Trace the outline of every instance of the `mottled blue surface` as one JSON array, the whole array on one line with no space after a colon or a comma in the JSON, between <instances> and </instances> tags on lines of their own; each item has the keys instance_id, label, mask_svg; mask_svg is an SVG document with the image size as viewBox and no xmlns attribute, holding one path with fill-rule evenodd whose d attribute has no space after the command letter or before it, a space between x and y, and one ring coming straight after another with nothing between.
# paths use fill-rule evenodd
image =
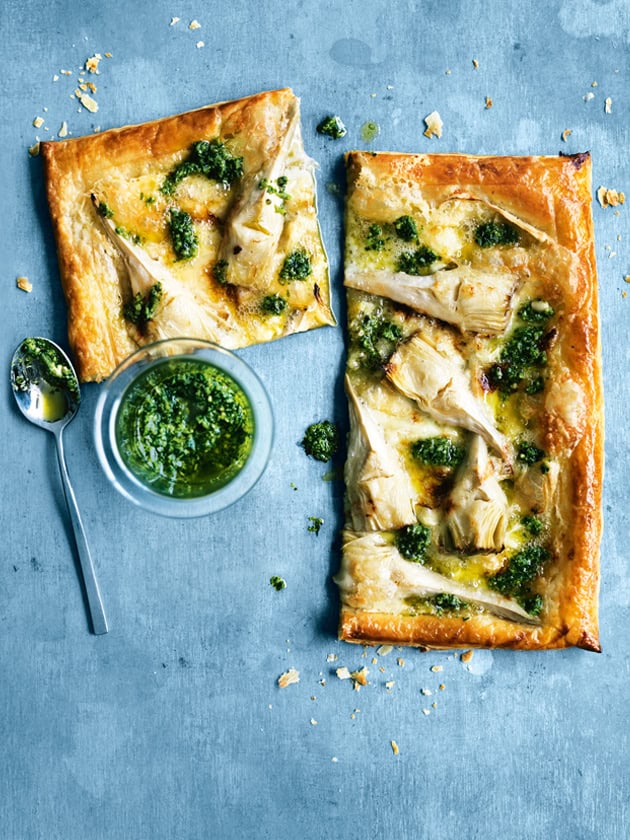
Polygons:
<instances>
[{"instance_id":1,"label":"mottled blue surface","mask_svg":"<svg viewBox=\"0 0 630 840\"><path fill-rule=\"evenodd\" d=\"M528 3L430 1L378 2L148 2L3 0L0 84L2 191L0 314L2 393L0 593L0 839L5 840L131 840L225 838L504 838L592 840L628 837L628 465L626 429L629 301L622 296L630 266L629 209L594 208L600 281L607 408L607 463L601 606L602 655L573 651L547 653L478 652L467 666L451 653L393 652L372 665L373 653L335 641L338 599L330 578L337 566L342 485L321 480L326 467L305 458L297 444L307 424L328 415L346 424L340 381L343 362L343 330L328 328L243 352L267 385L276 412L277 440L267 472L250 496L217 516L196 521L166 521L132 508L108 485L95 460L91 426L98 385L84 388L84 406L67 433L69 464L90 539L111 624L109 636L89 636L50 437L25 423L13 405L7 381L10 354L25 334L45 334L65 344L65 312L42 184L41 161L25 151L35 138L54 136L65 119L74 136L288 84L301 96L306 149L319 161L320 216L332 266L335 308L342 321L340 200L325 187L342 179L341 152L364 145L359 129L366 120L378 121L382 132L371 148L508 154L593 151L594 184L628 190L630 12L626 0L538 0ZM98 114L90 114L70 97L85 58L107 51L97 82ZM349 134L337 144L314 133L317 120L334 111L343 117ZM370 667L370 684L357 693L334 676L336 666ZM445 122L442 140L424 139L422 118L436 108ZM301 682L280 691L275 679L290 666L300 670ZM16 275L28 275L34 287L30 296L14 288ZM284 575L289 587L278 594L267 583L271 574ZM310 515L326 519L319 537L306 530ZM39 114L49 131L31 126Z\"/></svg>"}]
</instances>

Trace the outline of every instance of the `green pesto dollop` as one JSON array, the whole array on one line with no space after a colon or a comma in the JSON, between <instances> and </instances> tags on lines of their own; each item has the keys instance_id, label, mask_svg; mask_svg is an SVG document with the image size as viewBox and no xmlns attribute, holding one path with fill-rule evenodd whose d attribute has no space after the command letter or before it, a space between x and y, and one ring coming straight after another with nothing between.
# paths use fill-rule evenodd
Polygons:
<instances>
[{"instance_id":1,"label":"green pesto dollop","mask_svg":"<svg viewBox=\"0 0 630 840\"><path fill-rule=\"evenodd\" d=\"M206 495L223 487L239 473L248 459L253 442L254 422L251 406L245 393L234 379L208 362L194 359L171 360L158 363L142 374L129 385L123 396L116 420L116 438L121 457L128 468L142 483L161 494L181 498L191 498Z\"/></svg>"},{"instance_id":2,"label":"green pesto dollop","mask_svg":"<svg viewBox=\"0 0 630 840\"><path fill-rule=\"evenodd\" d=\"M79 395L79 384L75 373L66 363L64 358L54 345L42 339L36 338L26 338L21 345L21 367L13 370L14 388L19 391L28 391L28 384L30 379L41 380L47 384L52 391L59 392L67 391L77 399Z\"/></svg>"},{"instance_id":3,"label":"green pesto dollop","mask_svg":"<svg viewBox=\"0 0 630 840\"><path fill-rule=\"evenodd\" d=\"M459 465L464 459L466 452L465 448L456 444L449 438L445 436L436 436L430 438L420 439L414 442L411 446L411 453L414 459L418 460L423 464L431 466L454 467Z\"/></svg>"},{"instance_id":4,"label":"green pesto dollop","mask_svg":"<svg viewBox=\"0 0 630 840\"><path fill-rule=\"evenodd\" d=\"M169 196L173 195L180 182L192 175L202 175L227 187L243 176L243 157L235 156L227 146L220 139L216 138L210 141L202 140L193 143L190 148L188 157L168 173L160 189L162 193Z\"/></svg>"},{"instance_id":5,"label":"green pesto dollop","mask_svg":"<svg viewBox=\"0 0 630 840\"><path fill-rule=\"evenodd\" d=\"M318 125L316 129L318 133L331 137L333 139L339 139L345 136L347 132L346 128L339 116L335 115L325 117Z\"/></svg>"},{"instance_id":6,"label":"green pesto dollop","mask_svg":"<svg viewBox=\"0 0 630 840\"><path fill-rule=\"evenodd\" d=\"M186 260L191 259L197 255L198 251L198 237L190 214L183 210L174 207L170 207L169 228L173 249L178 260Z\"/></svg>"},{"instance_id":7,"label":"green pesto dollop","mask_svg":"<svg viewBox=\"0 0 630 840\"><path fill-rule=\"evenodd\" d=\"M428 273L431 264L441 258L426 246L422 245L413 251L406 251L401 253L397 259L396 268L397 271L413 275L422 275Z\"/></svg>"}]
</instances>

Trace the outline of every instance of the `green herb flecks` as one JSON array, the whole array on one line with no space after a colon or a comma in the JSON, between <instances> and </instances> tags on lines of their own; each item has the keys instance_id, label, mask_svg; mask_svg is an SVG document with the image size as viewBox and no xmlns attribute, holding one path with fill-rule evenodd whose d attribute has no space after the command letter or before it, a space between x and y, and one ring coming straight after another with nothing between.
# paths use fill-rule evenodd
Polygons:
<instances>
[{"instance_id":1,"label":"green herb flecks","mask_svg":"<svg viewBox=\"0 0 630 840\"><path fill-rule=\"evenodd\" d=\"M145 296L138 292L131 301L124 305L123 310L123 314L124 318L137 326L140 332L144 332L147 324L155 316L158 306L163 294L162 283L156 283L150 289L147 295Z\"/></svg>"},{"instance_id":2,"label":"green herb flecks","mask_svg":"<svg viewBox=\"0 0 630 840\"><path fill-rule=\"evenodd\" d=\"M271 294L273 295L268 295L263 298L260 305L261 311L269 315L279 315L284 312L288 304L287 299L277 294Z\"/></svg>"},{"instance_id":3,"label":"green herb flecks","mask_svg":"<svg viewBox=\"0 0 630 840\"><path fill-rule=\"evenodd\" d=\"M347 132L346 128L339 116L332 115L326 117L318 124L316 129L318 133L325 135L334 139L339 139L345 136Z\"/></svg>"},{"instance_id":4,"label":"green herb flecks","mask_svg":"<svg viewBox=\"0 0 630 840\"><path fill-rule=\"evenodd\" d=\"M236 157L223 142L216 138L210 141L203 140L193 143L190 149L189 156L172 170L166 177L161 188L162 193L169 196L173 194L178 186L185 178L195 174L202 175L227 187L243 176L243 157Z\"/></svg>"},{"instance_id":5,"label":"green herb flecks","mask_svg":"<svg viewBox=\"0 0 630 840\"><path fill-rule=\"evenodd\" d=\"M226 285L228 282L227 272L228 266L228 260L222 259L217 261L214 265L212 269L212 275L215 280L222 285Z\"/></svg>"},{"instance_id":6,"label":"green herb flecks","mask_svg":"<svg viewBox=\"0 0 630 840\"><path fill-rule=\"evenodd\" d=\"M546 322L554 316L555 312L552 306L544 300L535 299L529 301L518 309L518 316L523 322L534 324L541 324Z\"/></svg>"},{"instance_id":7,"label":"green herb flecks","mask_svg":"<svg viewBox=\"0 0 630 840\"><path fill-rule=\"evenodd\" d=\"M545 457L545 452L528 441L520 441L517 446L517 454L516 459L521 465L530 466L542 461Z\"/></svg>"},{"instance_id":8,"label":"green herb flecks","mask_svg":"<svg viewBox=\"0 0 630 840\"><path fill-rule=\"evenodd\" d=\"M19 391L28 391L28 381L40 379L53 389L66 390L77 399L79 395L79 386L77 378L74 372L66 363L65 359L55 347L47 341L37 338L29 338L24 340L20 346L21 354L21 366L12 368L14 387Z\"/></svg>"},{"instance_id":9,"label":"green herb flecks","mask_svg":"<svg viewBox=\"0 0 630 840\"><path fill-rule=\"evenodd\" d=\"M424 564L425 560L426 552L430 544L431 532L429 528L419 522L418 523L405 526L396 532L395 543L398 550L404 558L413 562Z\"/></svg>"},{"instance_id":10,"label":"green herb flecks","mask_svg":"<svg viewBox=\"0 0 630 840\"><path fill-rule=\"evenodd\" d=\"M311 275L312 271L311 261L309 256L304 250L298 249L289 254L285 259L279 274L280 282L287 282L296 280L300 281L304 280Z\"/></svg>"},{"instance_id":11,"label":"green herb flecks","mask_svg":"<svg viewBox=\"0 0 630 840\"><path fill-rule=\"evenodd\" d=\"M465 448L456 444L449 438L445 436L438 436L415 441L411 446L411 453L414 458L424 464L432 466L453 467L458 466L464 459L466 452Z\"/></svg>"},{"instance_id":12,"label":"green herb flecks","mask_svg":"<svg viewBox=\"0 0 630 840\"><path fill-rule=\"evenodd\" d=\"M518 243L519 239L519 235L517 229L507 223L491 221L480 224L476 227L474 237L475 241L480 247L485 248L507 245L514 245Z\"/></svg>"},{"instance_id":13,"label":"green herb flecks","mask_svg":"<svg viewBox=\"0 0 630 840\"><path fill-rule=\"evenodd\" d=\"M275 210L282 215L286 215L286 202L290 200L291 196L286 191L286 186L288 182L288 177L283 175L276 179L275 184L265 178L261 179L258 186L260 190L264 190L267 194L276 196L281 199L281 203L275 205ZM271 199L267 199L267 203L271 203Z\"/></svg>"},{"instance_id":14,"label":"green herb flecks","mask_svg":"<svg viewBox=\"0 0 630 840\"><path fill-rule=\"evenodd\" d=\"M189 260L196 256L198 252L198 237L193 224L192 217L186 211L173 207L170 208L169 228L172 244L174 250L178 260Z\"/></svg>"},{"instance_id":15,"label":"green herb flecks","mask_svg":"<svg viewBox=\"0 0 630 840\"><path fill-rule=\"evenodd\" d=\"M398 256L396 264L396 270L411 275L422 275L427 273L432 263L441 258L426 246L422 245L413 251L407 251L403 252Z\"/></svg>"},{"instance_id":16,"label":"green herb flecks","mask_svg":"<svg viewBox=\"0 0 630 840\"><path fill-rule=\"evenodd\" d=\"M100 200L97 205L97 211L100 216L104 218L111 219L114 215L113 211L108 204Z\"/></svg>"},{"instance_id":17,"label":"green herb flecks","mask_svg":"<svg viewBox=\"0 0 630 840\"><path fill-rule=\"evenodd\" d=\"M314 533L318 535L325 521L322 518L318 517L309 516L308 519L311 524L308 526L307 530Z\"/></svg>"},{"instance_id":18,"label":"green herb flecks","mask_svg":"<svg viewBox=\"0 0 630 840\"><path fill-rule=\"evenodd\" d=\"M374 223L369 225L365 239L365 251L381 251L385 246L384 232L381 225Z\"/></svg>"},{"instance_id":19,"label":"green herb flecks","mask_svg":"<svg viewBox=\"0 0 630 840\"><path fill-rule=\"evenodd\" d=\"M324 420L310 425L306 430L301 444L306 454L322 462L327 462L337 453L339 446L339 433L336 424L328 420Z\"/></svg>"},{"instance_id":20,"label":"green herb flecks","mask_svg":"<svg viewBox=\"0 0 630 840\"><path fill-rule=\"evenodd\" d=\"M275 575L270 578L269 583L276 591L280 591L286 588L287 585L285 579L279 576Z\"/></svg>"}]
</instances>

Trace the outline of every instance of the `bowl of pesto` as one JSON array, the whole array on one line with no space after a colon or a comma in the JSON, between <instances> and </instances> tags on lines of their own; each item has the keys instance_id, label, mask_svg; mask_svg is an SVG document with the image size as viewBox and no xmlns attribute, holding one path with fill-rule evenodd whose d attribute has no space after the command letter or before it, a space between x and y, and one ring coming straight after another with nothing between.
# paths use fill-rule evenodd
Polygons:
<instances>
[{"instance_id":1,"label":"bowl of pesto","mask_svg":"<svg viewBox=\"0 0 630 840\"><path fill-rule=\"evenodd\" d=\"M97 403L95 418L95 439L99 459L112 484L130 501L157 514L176 517L196 517L219 511L239 499L252 488L264 471L269 457L273 435L273 418L268 396L259 378L243 360L233 353L209 342L195 339L167 339L143 347L125 360L105 383Z\"/></svg>"}]
</instances>

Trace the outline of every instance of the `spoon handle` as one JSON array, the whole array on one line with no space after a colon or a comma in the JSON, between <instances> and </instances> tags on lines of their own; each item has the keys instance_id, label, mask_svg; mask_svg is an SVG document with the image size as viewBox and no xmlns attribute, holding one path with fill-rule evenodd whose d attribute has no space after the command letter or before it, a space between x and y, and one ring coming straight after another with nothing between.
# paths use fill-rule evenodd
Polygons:
<instances>
[{"instance_id":1,"label":"spoon handle","mask_svg":"<svg viewBox=\"0 0 630 840\"><path fill-rule=\"evenodd\" d=\"M86 536L75 495L71 483L67 469L61 431L55 434L59 465L66 502L73 529L83 582L89 610L93 634L98 635L108 633L108 627L97 579Z\"/></svg>"}]
</instances>

